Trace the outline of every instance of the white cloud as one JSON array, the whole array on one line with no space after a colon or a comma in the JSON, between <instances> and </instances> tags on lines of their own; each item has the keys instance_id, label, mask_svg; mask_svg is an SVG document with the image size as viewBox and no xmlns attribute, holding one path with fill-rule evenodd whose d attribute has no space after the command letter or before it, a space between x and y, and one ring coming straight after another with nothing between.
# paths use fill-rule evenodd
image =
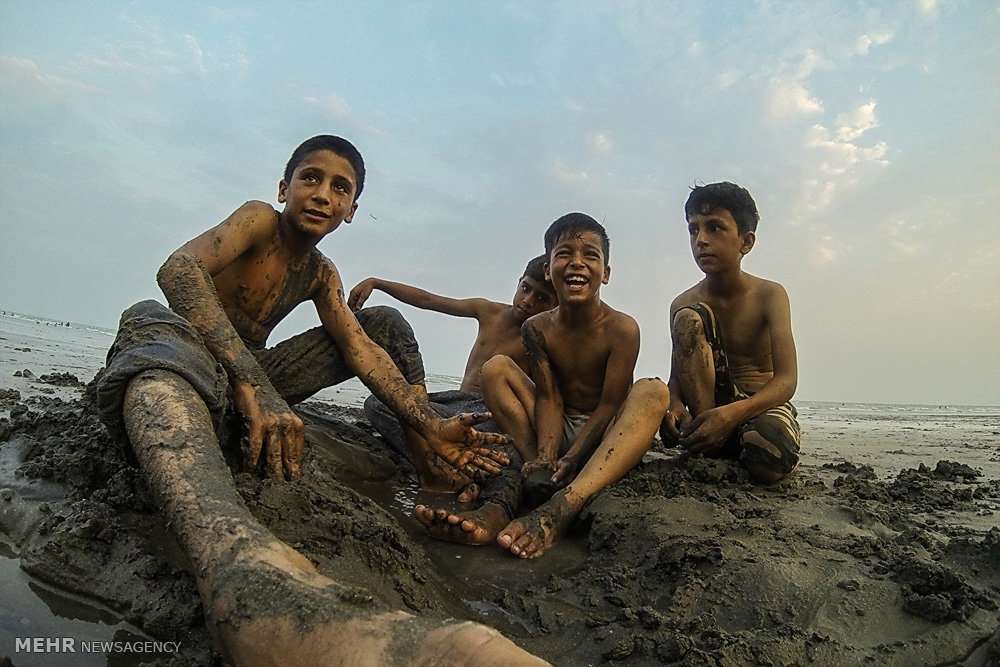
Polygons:
<instances>
[{"instance_id":1,"label":"white cloud","mask_svg":"<svg viewBox=\"0 0 1000 667\"><path fill-rule=\"evenodd\" d=\"M880 46L888 43L894 38L894 33L888 29L883 31L861 35L857 40L855 46L855 52L860 55L867 55L872 46Z\"/></svg>"},{"instance_id":2,"label":"white cloud","mask_svg":"<svg viewBox=\"0 0 1000 667\"><path fill-rule=\"evenodd\" d=\"M689 55L693 57L697 57L701 55L704 50L704 46L702 42L696 40L690 43L688 47L688 51Z\"/></svg>"},{"instance_id":3,"label":"white cloud","mask_svg":"<svg viewBox=\"0 0 1000 667\"><path fill-rule=\"evenodd\" d=\"M717 82L721 90L725 90L731 87L741 78L741 74L734 70L729 70L719 74L717 77Z\"/></svg>"},{"instance_id":4,"label":"white cloud","mask_svg":"<svg viewBox=\"0 0 1000 667\"><path fill-rule=\"evenodd\" d=\"M32 59L9 56L0 56L0 84L4 87L11 86L11 92L5 94L14 95L22 94L33 88L37 91L52 93L81 92L96 92L97 88L85 83L45 72Z\"/></svg>"},{"instance_id":5,"label":"white cloud","mask_svg":"<svg viewBox=\"0 0 1000 667\"><path fill-rule=\"evenodd\" d=\"M204 54L202 49L196 38L190 34L184 34L183 37L186 44L190 52L196 68L203 77L207 73L204 60Z\"/></svg>"},{"instance_id":6,"label":"white cloud","mask_svg":"<svg viewBox=\"0 0 1000 667\"><path fill-rule=\"evenodd\" d=\"M814 114L823 111L823 104L821 100L813 96L800 82L792 80L774 80L767 93L766 104L767 111L770 117L775 120L781 120L801 115Z\"/></svg>"},{"instance_id":7,"label":"white cloud","mask_svg":"<svg viewBox=\"0 0 1000 667\"><path fill-rule=\"evenodd\" d=\"M566 164L561 160L557 159L553 165L553 174L558 181L564 184L571 185L583 183L589 180L589 174L585 171L573 168Z\"/></svg>"},{"instance_id":8,"label":"white cloud","mask_svg":"<svg viewBox=\"0 0 1000 667\"><path fill-rule=\"evenodd\" d=\"M871 101L860 106L852 112L839 114L835 120L837 127L837 138L843 141L853 141L869 130L878 126L878 122L875 114L876 102Z\"/></svg>"},{"instance_id":9,"label":"white cloud","mask_svg":"<svg viewBox=\"0 0 1000 667\"><path fill-rule=\"evenodd\" d=\"M351 115L351 108L343 99L334 94L330 94L320 98L308 96L304 98L305 102L318 106L325 111L329 113L335 118L342 121Z\"/></svg>"},{"instance_id":10,"label":"white cloud","mask_svg":"<svg viewBox=\"0 0 1000 667\"><path fill-rule=\"evenodd\" d=\"M934 14L938 7L938 0L917 0L917 5L921 12L927 15Z\"/></svg>"},{"instance_id":11,"label":"white cloud","mask_svg":"<svg viewBox=\"0 0 1000 667\"><path fill-rule=\"evenodd\" d=\"M605 154L611 152L614 148L614 143L608 135L602 132L594 132L588 136L588 144L593 152Z\"/></svg>"}]
</instances>

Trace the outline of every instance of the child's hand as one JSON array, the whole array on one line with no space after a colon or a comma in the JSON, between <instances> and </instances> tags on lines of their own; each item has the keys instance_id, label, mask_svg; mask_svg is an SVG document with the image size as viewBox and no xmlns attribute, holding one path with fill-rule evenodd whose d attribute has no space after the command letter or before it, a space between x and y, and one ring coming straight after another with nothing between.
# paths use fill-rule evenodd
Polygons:
<instances>
[{"instance_id":1,"label":"child's hand","mask_svg":"<svg viewBox=\"0 0 1000 667\"><path fill-rule=\"evenodd\" d=\"M665 446L670 446L678 444L682 437L681 432L688 428L692 420L690 413L682 403L674 405L672 404L664 415L659 431L661 439Z\"/></svg>"},{"instance_id":2,"label":"child's hand","mask_svg":"<svg viewBox=\"0 0 1000 667\"><path fill-rule=\"evenodd\" d=\"M304 448L304 424L270 385L258 386L242 383L234 386L233 399L237 410L243 415L247 428L242 443L245 469L256 470L262 451L266 459L267 475L277 479L298 479L301 475L301 467Z\"/></svg>"},{"instance_id":3,"label":"child's hand","mask_svg":"<svg viewBox=\"0 0 1000 667\"><path fill-rule=\"evenodd\" d=\"M540 470L544 470L555 471L555 464L551 461L537 458L523 464L521 469L522 477L526 478Z\"/></svg>"},{"instance_id":4,"label":"child's hand","mask_svg":"<svg viewBox=\"0 0 1000 667\"><path fill-rule=\"evenodd\" d=\"M348 299L348 305L351 310L357 312L367 300L377 285L377 278L368 278L359 283L350 291Z\"/></svg>"},{"instance_id":5,"label":"child's hand","mask_svg":"<svg viewBox=\"0 0 1000 667\"><path fill-rule=\"evenodd\" d=\"M713 451L721 447L739 423L732 409L732 404L707 410L696 417L681 431L680 444L687 450L686 455L694 455Z\"/></svg>"},{"instance_id":6,"label":"child's hand","mask_svg":"<svg viewBox=\"0 0 1000 667\"><path fill-rule=\"evenodd\" d=\"M579 465L576 457L567 455L560 458L555 465L555 472L550 480L557 485L562 486L570 482L575 477Z\"/></svg>"},{"instance_id":7,"label":"child's hand","mask_svg":"<svg viewBox=\"0 0 1000 667\"><path fill-rule=\"evenodd\" d=\"M477 474L495 475L500 473L503 467L509 463L509 459L505 453L494 448L498 445L510 444L510 438L503 434L479 432L474 429L473 425L490 419L491 415L488 411L481 413L465 413L446 419L437 421L431 428L426 437L429 445L433 451L455 468L471 477Z\"/></svg>"}]
</instances>

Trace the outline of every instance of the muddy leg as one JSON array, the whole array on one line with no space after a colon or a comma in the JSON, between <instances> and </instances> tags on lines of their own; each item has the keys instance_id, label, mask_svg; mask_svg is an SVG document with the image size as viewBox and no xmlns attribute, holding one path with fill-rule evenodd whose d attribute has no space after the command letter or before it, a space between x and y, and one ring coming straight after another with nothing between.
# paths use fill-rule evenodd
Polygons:
<instances>
[{"instance_id":1,"label":"muddy leg","mask_svg":"<svg viewBox=\"0 0 1000 667\"><path fill-rule=\"evenodd\" d=\"M648 450L669 401L669 391L664 383L658 379L641 379L633 385L618 415L608 428L600 445L571 484L557 493L546 503L524 517L515 520L502 530L497 539L500 546L523 558L539 557L561 537L586 504L601 491L620 479L640 461L644 453Z\"/></svg>"},{"instance_id":2,"label":"muddy leg","mask_svg":"<svg viewBox=\"0 0 1000 667\"><path fill-rule=\"evenodd\" d=\"M403 612L379 612L366 605L359 605L357 592L318 573L311 563L260 525L243 505L221 455L208 412L197 393L185 380L167 371L145 371L129 383L124 406L125 425L136 456L149 484L194 568L209 626L234 664L241 665L381 665L401 656L417 664L543 664L489 628L470 623L448 624L416 618Z\"/></svg>"},{"instance_id":3,"label":"muddy leg","mask_svg":"<svg viewBox=\"0 0 1000 667\"><path fill-rule=\"evenodd\" d=\"M481 371L483 397L495 420L503 432L512 438L515 446L524 461L533 461L536 457L536 436L534 428L535 387L531 380L512 359L504 355L496 355L484 364Z\"/></svg>"}]
</instances>

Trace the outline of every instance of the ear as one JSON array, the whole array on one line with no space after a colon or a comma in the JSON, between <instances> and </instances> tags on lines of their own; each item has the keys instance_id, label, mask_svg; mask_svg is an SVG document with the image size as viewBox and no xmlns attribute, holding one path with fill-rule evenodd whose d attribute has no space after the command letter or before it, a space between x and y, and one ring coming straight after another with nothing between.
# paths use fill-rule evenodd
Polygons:
<instances>
[{"instance_id":1,"label":"ear","mask_svg":"<svg viewBox=\"0 0 1000 667\"><path fill-rule=\"evenodd\" d=\"M605 265L602 281L604 285L608 284L611 272L611 268L610 265Z\"/></svg>"},{"instance_id":2,"label":"ear","mask_svg":"<svg viewBox=\"0 0 1000 667\"><path fill-rule=\"evenodd\" d=\"M549 262L545 262L543 266L544 276L545 281L551 283L550 266Z\"/></svg>"},{"instance_id":3,"label":"ear","mask_svg":"<svg viewBox=\"0 0 1000 667\"><path fill-rule=\"evenodd\" d=\"M352 205L351 209L347 216L345 216L344 221L345 223L350 224L358 208L358 202L354 201Z\"/></svg>"},{"instance_id":4,"label":"ear","mask_svg":"<svg viewBox=\"0 0 1000 667\"><path fill-rule=\"evenodd\" d=\"M752 231L748 231L742 235L743 244L740 250L741 254L746 255L751 251L755 244L756 238L756 234Z\"/></svg>"},{"instance_id":5,"label":"ear","mask_svg":"<svg viewBox=\"0 0 1000 667\"><path fill-rule=\"evenodd\" d=\"M288 185L284 179L279 181L278 188L278 192L277 201L280 203L285 203L287 198L286 197Z\"/></svg>"}]
</instances>

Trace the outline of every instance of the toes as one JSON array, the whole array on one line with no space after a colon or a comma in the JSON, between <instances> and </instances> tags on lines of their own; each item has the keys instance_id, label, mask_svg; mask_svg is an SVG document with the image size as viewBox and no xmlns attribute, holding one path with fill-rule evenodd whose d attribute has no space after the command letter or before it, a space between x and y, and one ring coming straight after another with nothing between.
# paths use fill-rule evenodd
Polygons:
<instances>
[{"instance_id":1,"label":"toes","mask_svg":"<svg viewBox=\"0 0 1000 667\"><path fill-rule=\"evenodd\" d=\"M449 514L446 510L442 509L433 510L433 516L434 520L441 522L446 520Z\"/></svg>"},{"instance_id":2,"label":"toes","mask_svg":"<svg viewBox=\"0 0 1000 667\"><path fill-rule=\"evenodd\" d=\"M529 557L535 549L533 536L525 532L522 536L515 540L510 550L517 555L523 558Z\"/></svg>"},{"instance_id":3,"label":"toes","mask_svg":"<svg viewBox=\"0 0 1000 667\"><path fill-rule=\"evenodd\" d=\"M499 533L497 540L501 547L508 549L514 544L514 542L524 534L524 527L518 521L513 521Z\"/></svg>"},{"instance_id":4,"label":"toes","mask_svg":"<svg viewBox=\"0 0 1000 667\"><path fill-rule=\"evenodd\" d=\"M414 509L414 515L419 522L429 527L433 522L434 513L431 509L423 505L417 505Z\"/></svg>"},{"instance_id":5,"label":"toes","mask_svg":"<svg viewBox=\"0 0 1000 667\"><path fill-rule=\"evenodd\" d=\"M458 525L463 522L464 518L454 514L449 514L446 519L448 524L454 526Z\"/></svg>"}]
</instances>

